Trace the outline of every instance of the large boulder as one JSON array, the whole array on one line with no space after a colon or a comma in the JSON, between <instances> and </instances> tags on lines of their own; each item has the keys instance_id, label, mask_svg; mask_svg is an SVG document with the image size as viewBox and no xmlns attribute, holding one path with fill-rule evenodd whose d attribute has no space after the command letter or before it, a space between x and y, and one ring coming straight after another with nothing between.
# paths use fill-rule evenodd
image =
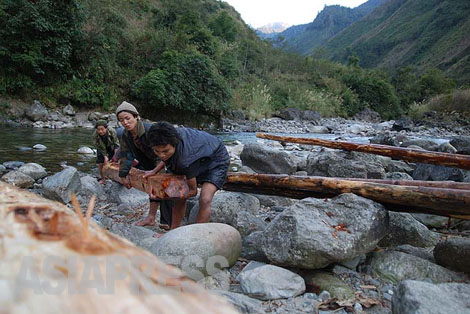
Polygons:
<instances>
[{"instance_id":1,"label":"large boulder","mask_svg":"<svg viewBox=\"0 0 470 314\"><path fill-rule=\"evenodd\" d=\"M259 173L288 174L294 174L297 170L297 166L295 158L288 153L277 149L273 149L258 143L250 143L245 145L241 154L240 157L244 165L249 167Z\"/></svg>"},{"instance_id":2,"label":"large boulder","mask_svg":"<svg viewBox=\"0 0 470 314\"><path fill-rule=\"evenodd\" d=\"M262 262L269 262L262 248L264 239L263 231L256 231L251 233L247 236L242 239L242 243L241 256L247 259Z\"/></svg>"},{"instance_id":3,"label":"large boulder","mask_svg":"<svg viewBox=\"0 0 470 314\"><path fill-rule=\"evenodd\" d=\"M412 214L411 214L414 218L429 228L443 228L447 226L448 222L448 217L438 216L439 215L426 214L414 213Z\"/></svg>"},{"instance_id":4,"label":"large boulder","mask_svg":"<svg viewBox=\"0 0 470 314\"><path fill-rule=\"evenodd\" d=\"M1 180L5 182L16 186L22 188L28 188L32 187L34 183L34 179L20 171L15 170L7 173L1 177Z\"/></svg>"},{"instance_id":5,"label":"large boulder","mask_svg":"<svg viewBox=\"0 0 470 314\"><path fill-rule=\"evenodd\" d=\"M76 168L72 167L66 167L65 169L51 176L45 178L43 182L43 193L47 198L65 203L70 202L71 193L79 193L81 186L80 177Z\"/></svg>"},{"instance_id":6,"label":"large boulder","mask_svg":"<svg viewBox=\"0 0 470 314\"><path fill-rule=\"evenodd\" d=\"M414 180L433 181L453 181L462 182L465 176L464 170L456 168L441 166L434 166L436 165L418 163L416 168L413 173L412 176Z\"/></svg>"},{"instance_id":7,"label":"large boulder","mask_svg":"<svg viewBox=\"0 0 470 314\"><path fill-rule=\"evenodd\" d=\"M24 162L18 161L8 161L3 163L3 166L8 169L16 170L25 164Z\"/></svg>"},{"instance_id":8,"label":"large boulder","mask_svg":"<svg viewBox=\"0 0 470 314\"><path fill-rule=\"evenodd\" d=\"M318 176L335 177L358 178L367 178L367 168L364 162L348 159L346 158L348 153L336 151L324 151L326 152L313 153L308 156L306 170L309 175Z\"/></svg>"},{"instance_id":9,"label":"large boulder","mask_svg":"<svg viewBox=\"0 0 470 314\"><path fill-rule=\"evenodd\" d=\"M450 238L436 245L433 252L436 262L440 265L462 272L470 273L470 238L456 238Z\"/></svg>"},{"instance_id":10,"label":"large boulder","mask_svg":"<svg viewBox=\"0 0 470 314\"><path fill-rule=\"evenodd\" d=\"M405 140L401 145L403 147L408 147L414 145L415 145L429 151L437 151L439 146L437 143L431 140L425 139L407 139L409 140Z\"/></svg>"},{"instance_id":11,"label":"large boulder","mask_svg":"<svg viewBox=\"0 0 470 314\"><path fill-rule=\"evenodd\" d=\"M19 171L29 176L35 180L37 180L46 177L47 175L46 169L42 166L36 163L27 163L19 168L18 171Z\"/></svg>"},{"instance_id":12,"label":"large boulder","mask_svg":"<svg viewBox=\"0 0 470 314\"><path fill-rule=\"evenodd\" d=\"M250 262L238 276L243 293L251 297L263 300L269 300L294 297L304 293L306 288L304 279L300 276L286 269L277 266L256 262Z\"/></svg>"},{"instance_id":13,"label":"large boulder","mask_svg":"<svg viewBox=\"0 0 470 314\"><path fill-rule=\"evenodd\" d=\"M465 276L442 267L433 263L428 260L417 257L406 253L395 251L384 251L382 252L374 252L371 258L368 262L370 264L372 273L383 278L385 280L395 283L405 280L411 279L418 280L429 280L435 283L458 281L465 280Z\"/></svg>"},{"instance_id":14,"label":"large boulder","mask_svg":"<svg viewBox=\"0 0 470 314\"><path fill-rule=\"evenodd\" d=\"M392 310L393 314L439 313L468 314L470 307L470 284L456 283L447 283L435 284L421 281L408 280L399 283L392 300Z\"/></svg>"},{"instance_id":15,"label":"large boulder","mask_svg":"<svg viewBox=\"0 0 470 314\"><path fill-rule=\"evenodd\" d=\"M216 193L212 201L210 222L215 222L228 224L235 227L237 224L237 214L244 211L253 214L257 214L260 207L260 202L255 196L248 194L242 193L219 191L221 192ZM189 219L189 223L195 223L199 208L199 203L196 203L194 207L191 210Z\"/></svg>"},{"instance_id":16,"label":"large boulder","mask_svg":"<svg viewBox=\"0 0 470 314\"><path fill-rule=\"evenodd\" d=\"M300 120L302 115L302 111L300 109L296 108L286 108L281 110L273 116L275 116L281 118L284 120Z\"/></svg>"},{"instance_id":17,"label":"large boulder","mask_svg":"<svg viewBox=\"0 0 470 314\"><path fill-rule=\"evenodd\" d=\"M200 280L206 275L213 275L222 268L226 268L232 266L239 257L241 249L241 237L238 231L229 225L217 223L205 223L182 226L167 233L152 245L149 250L165 262L180 267L187 276L195 280Z\"/></svg>"},{"instance_id":18,"label":"large boulder","mask_svg":"<svg viewBox=\"0 0 470 314\"><path fill-rule=\"evenodd\" d=\"M236 214L236 223L234 227L238 230L243 238L247 236L253 232L260 231L264 230L268 224L266 222L247 211L241 211Z\"/></svg>"},{"instance_id":19,"label":"large boulder","mask_svg":"<svg viewBox=\"0 0 470 314\"><path fill-rule=\"evenodd\" d=\"M427 227L415 219L411 214L405 213L389 212L390 222L390 226L389 231L385 237L379 242L380 246L388 247L399 246L397 245L408 244L417 247L432 247L436 245L440 238L438 234L429 230Z\"/></svg>"},{"instance_id":20,"label":"large boulder","mask_svg":"<svg viewBox=\"0 0 470 314\"><path fill-rule=\"evenodd\" d=\"M121 223L115 223L111 225L110 230L111 232L127 239L136 245L145 249L149 249L150 247L157 239L153 237L155 233L151 230L144 227L134 225L126 223L127 224Z\"/></svg>"},{"instance_id":21,"label":"large boulder","mask_svg":"<svg viewBox=\"0 0 470 314\"><path fill-rule=\"evenodd\" d=\"M111 184L106 186L106 191L108 199L119 204L127 204L131 207L139 207L148 205L149 201L149 197L147 193L141 191L134 188L128 189L124 186L120 184L113 181Z\"/></svg>"},{"instance_id":22,"label":"large boulder","mask_svg":"<svg viewBox=\"0 0 470 314\"><path fill-rule=\"evenodd\" d=\"M210 292L216 295L219 295L223 297L235 307L240 313L247 314L260 314L265 312L262 306L262 301L252 298L240 293L231 292L222 290L212 290Z\"/></svg>"},{"instance_id":23,"label":"large boulder","mask_svg":"<svg viewBox=\"0 0 470 314\"><path fill-rule=\"evenodd\" d=\"M299 201L278 215L268 226L264 232L265 238L263 250L270 261L280 265L310 269L322 268L332 263L348 260L374 249L379 241L387 232L389 223L387 210L380 204L353 194L343 194L331 199L323 199L309 198Z\"/></svg>"},{"instance_id":24,"label":"large boulder","mask_svg":"<svg viewBox=\"0 0 470 314\"><path fill-rule=\"evenodd\" d=\"M103 185L98 182L97 179L91 176L87 175L80 178L81 186L81 194L90 198L93 194L97 196L98 198L105 194L105 191Z\"/></svg>"},{"instance_id":25,"label":"large boulder","mask_svg":"<svg viewBox=\"0 0 470 314\"><path fill-rule=\"evenodd\" d=\"M34 122L39 121L46 121L48 115L48 111L39 101L35 100L33 104L28 108L25 110L25 114L27 118Z\"/></svg>"},{"instance_id":26,"label":"large boulder","mask_svg":"<svg viewBox=\"0 0 470 314\"><path fill-rule=\"evenodd\" d=\"M458 154L470 154L470 136L454 136L449 142L457 151Z\"/></svg>"},{"instance_id":27,"label":"large boulder","mask_svg":"<svg viewBox=\"0 0 470 314\"><path fill-rule=\"evenodd\" d=\"M75 111L73 107L74 106L68 105L66 105L62 110L63 114L69 116L73 116L75 115Z\"/></svg>"},{"instance_id":28,"label":"large boulder","mask_svg":"<svg viewBox=\"0 0 470 314\"><path fill-rule=\"evenodd\" d=\"M328 291L332 297L338 300L350 300L355 298L354 292L350 286L344 281L336 277L331 273L315 271L304 276L305 282L307 286L313 288L313 291Z\"/></svg>"}]
</instances>

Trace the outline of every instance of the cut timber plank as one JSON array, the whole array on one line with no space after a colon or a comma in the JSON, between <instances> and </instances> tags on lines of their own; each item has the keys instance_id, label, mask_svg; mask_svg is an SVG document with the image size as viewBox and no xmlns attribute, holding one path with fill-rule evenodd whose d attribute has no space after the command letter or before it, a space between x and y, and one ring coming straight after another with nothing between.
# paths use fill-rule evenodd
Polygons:
<instances>
[{"instance_id":1,"label":"cut timber plank","mask_svg":"<svg viewBox=\"0 0 470 314\"><path fill-rule=\"evenodd\" d=\"M238 313L225 300L211 294L191 280L185 277L181 271L160 261L154 255L135 246L128 241L110 233L92 222L88 225L89 235L84 232L84 226L74 211L60 203L44 199L38 195L25 191L4 183L0 184L0 313L7 313L192 313Z\"/></svg>"}]
</instances>

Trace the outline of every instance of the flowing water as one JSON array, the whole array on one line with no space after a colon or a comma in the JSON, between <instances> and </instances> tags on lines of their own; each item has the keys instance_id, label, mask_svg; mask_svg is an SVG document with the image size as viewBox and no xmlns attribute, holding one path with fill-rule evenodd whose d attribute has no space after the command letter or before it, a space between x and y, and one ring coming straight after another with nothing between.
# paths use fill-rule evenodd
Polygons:
<instances>
[{"instance_id":1,"label":"flowing water","mask_svg":"<svg viewBox=\"0 0 470 314\"><path fill-rule=\"evenodd\" d=\"M27 163L34 162L44 166L50 175L61 170L63 165L67 165L72 166L85 173L90 173L96 170L96 155L86 155L77 153L78 149L83 146L94 148L93 138L92 137L94 129L86 129L82 128L66 129L28 128L21 128L7 127L3 126L3 134L0 138L0 164L7 161L21 161ZM227 143L237 140L243 143L255 142L257 139L254 133L244 132L246 133L215 133L215 135ZM297 136L310 137L315 137L325 139L331 139L335 138L335 134L302 134ZM44 151L39 151L32 148L35 144L41 144L47 147ZM357 142L367 143L367 138L356 138L347 139ZM277 135L287 135L278 133Z\"/></svg>"}]
</instances>

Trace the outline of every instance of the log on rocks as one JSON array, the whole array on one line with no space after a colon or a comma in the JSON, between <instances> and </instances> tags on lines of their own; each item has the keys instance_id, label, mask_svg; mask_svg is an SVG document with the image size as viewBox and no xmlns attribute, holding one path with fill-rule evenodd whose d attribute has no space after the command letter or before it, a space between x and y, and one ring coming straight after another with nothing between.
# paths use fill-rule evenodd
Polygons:
<instances>
[{"instance_id":1,"label":"log on rocks","mask_svg":"<svg viewBox=\"0 0 470 314\"><path fill-rule=\"evenodd\" d=\"M343 180L369 182L375 183L396 185L411 186L432 187L439 188L443 188L463 190L470 190L470 183L463 182L447 181L433 181L411 180L399 180L377 179L352 178L335 178L341 180Z\"/></svg>"},{"instance_id":2,"label":"log on rocks","mask_svg":"<svg viewBox=\"0 0 470 314\"><path fill-rule=\"evenodd\" d=\"M272 140L302 144L323 146L336 149L340 149L348 151L355 151L386 156L396 159L406 160L406 161L426 163L444 166L450 166L470 170L470 155L454 154L439 152L425 151L406 148L375 144L360 144L349 142L332 141L314 138L303 138L280 136L262 133L257 133L256 136L260 138Z\"/></svg>"},{"instance_id":3,"label":"log on rocks","mask_svg":"<svg viewBox=\"0 0 470 314\"><path fill-rule=\"evenodd\" d=\"M145 171L134 168L131 168L128 176L130 180L131 186L149 194L151 192L160 199L168 199L187 198L189 193L189 188L186 182L186 177L182 175L166 174L157 174L149 177L145 180L143 177ZM103 175L107 178L121 183L119 176L119 165L116 163L108 163L103 166Z\"/></svg>"},{"instance_id":4,"label":"log on rocks","mask_svg":"<svg viewBox=\"0 0 470 314\"><path fill-rule=\"evenodd\" d=\"M393 210L419 212L466 219L470 219L470 191L465 190L415 186L403 186L370 182L356 181L325 177L314 177L262 174L230 173L224 186L224 190L243 192L274 195L299 198L312 197L329 197L345 193L353 193L390 206Z\"/></svg>"},{"instance_id":5,"label":"log on rocks","mask_svg":"<svg viewBox=\"0 0 470 314\"><path fill-rule=\"evenodd\" d=\"M152 254L136 247L128 241L105 230L92 222L84 229L83 217L79 218L77 214L63 204L45 199L35 194L21 190L5 183L0 184L0 312L11 313L197 313L237 313L230 305L220 298L210 294L190 279L186 278L181 271L160 261Z\"/></svg>"}]
</instances>

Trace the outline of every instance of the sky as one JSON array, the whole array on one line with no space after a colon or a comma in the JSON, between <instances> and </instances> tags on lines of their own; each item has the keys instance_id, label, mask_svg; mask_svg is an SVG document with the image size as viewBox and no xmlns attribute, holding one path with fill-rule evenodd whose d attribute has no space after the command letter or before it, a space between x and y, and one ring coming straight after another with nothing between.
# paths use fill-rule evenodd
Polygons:
<instances>
[{"instance_id":1,"label":"sky","mask_svg":"<svg viewBox=\"0 0 470 314\"><path fill-rule=\"evenodd\" d=\"M312 22L318 13L323 9L325 5L340 5L353 8L363 3L367 2L367 0L224 0L237 10L241 15L242 19L248 24L255 28L276 22L282 22L291 25L295 25L304 24Z\"/></svg>"}]
</instances>

